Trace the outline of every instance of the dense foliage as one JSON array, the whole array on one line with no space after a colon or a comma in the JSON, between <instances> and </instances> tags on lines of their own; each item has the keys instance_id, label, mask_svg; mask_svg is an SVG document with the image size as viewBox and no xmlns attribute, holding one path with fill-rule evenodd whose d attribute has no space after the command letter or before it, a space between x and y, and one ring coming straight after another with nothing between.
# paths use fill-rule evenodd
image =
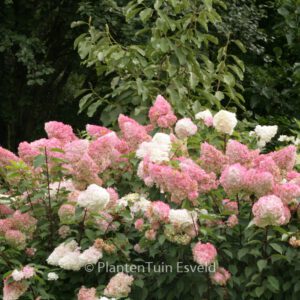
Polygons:
<instances>
[{"instance_id":1,"label":"dense foliage","mask_svg":"<svg viewBox=\"0 0 300 300\"><path fill-rule=\"evenodd\" d=\"M137 91L136 78L143 78L139 91L144 98L134 97L134 103L126 101L117 94L112 98L103 98L116 90L120 93L120 85L124 87L124 81L117 80L124 75L124 69L113 65L117 58L110 57L109 64L102 64L101 71L80 66L80 59L73 47L73 42L78 36L86 31L86 26L70 28L72 21L83 21L93 26L97 32L103 32L125 47L136 44L162 57L163 51L145 43L149 40L150 36L143 29L149 33L158 26L154 21L162 19L156 13L153 1L146 1L147 7L142 8L142 4L138 4L134 10L129 8L137 2L105 0L97 1L28 1L1 1L0 8L1 19L0 34L1 39L0 46L1 75L0 86L0 133L1 143L14 151L21 140L30 140L42 136L43 123L51 119L58 119L69 123L81 129L88 120L84 112L77 119L78 101L85 95L93 94L89 100L95 105L90 108L89 116L96 111L95 118L100 118L106 123L110 122L107 111L116 117L121 110L127 113L134 110L141 101L142 105L136 113L145 115L146 107L157 90L166 95L179 107L194 105L195 109L208 104L210 107L216 100L215 69L210 69L209 77L214 79L203 87L203 74L206 74L205 62L200 59L201 73L195 69L190 57L184 56L188 60L186 78L174 73L177 65L176 60L167 61L160 66L168 71L161 72L163 76L158 85L151 85L150 96L144 101L149 79L144 83L143 69L138 73L125 78L129 85ZM271 122L263 116L273 119L271 123L281 123L286 132L291 126L291 116L299 118L299 41L299 0L260 1L256 0L226 0L226 9L215 2L206 1L207 5L213 4L214 11L207 14L218 21L206 20L193 32L190 24L185 32L182 27L174 31L168 29L165 36L158 35L155 44L161 40L164 50L170 38L175 38L170 45L180 42L179 31L184 33L186 45L190 45L196 52L195 58L206 56L217 66L217 50L226 46L228 33L231 40L240 40L247 50L245 54L232 43L228 53L240 58L244 63L245 69L243 86L245 90L242 94L245 99L244 106L249 110L243 115L257 118L264 123ZM133 55L148 65L159 65L155 57L149 58L149 52L145 57L132 48L127 55ZM173 9L162 11L167 19L179 26L185 26L177 17L181 15ZM198 31L205 40L211 38L209 42L198 49L188 37L193 38ZM178 92L178 84L183 86L178 97L188 100L188 104L175 103L173 99ZM182 79L168 86L170 81L168 72ZM109 49L110 45L106 41L101 47ZM103 75L106 68L115 72ZM205 32L205 23L208 23L209 35ZM181 1L173 1L175 7ZM186 13L191 16L191 11L185 9ZM237 77L232 69L228 71ZM139 14L144 11L141 21ZM218 93L217 98L222 98L222 94ZM131 70L134 65L126 65ZM190 1L196 4L201 1ZM219 44L215 45L217 39Z\"/></svg>"},{"instance_id":2,"label":"dense foliage","mask_svg":"<svg viewBox=\"0 0 300 300\"><path fill-rule=\"evenodd\" d=\"M201 106L220 107L231 101L241 107L244 99L241 93L242 87L240 82L243 78L244 64L236 55L231 54L231 48L240 47L242 51L246 51L240 41L232 38L229 31L223 34L223 40L219 40L213 33L213 27L222 26L222 20L215 7L219 6L226 8L225 2L217 1L186 1L130 1L122 10L124 17L129 24L134 25L130 33L123 42L110 31L109 23L103 31L98 30L90 23L88 33L80 35L75 42L80 56L88 67L94 66L98 75L105 75L111 87L101 85L85 92L80 102L80 110L88 108L88 114L93 115L99 106L104 107L101 116L101 121L106 125L113 123L119 113L125 113L132 112L135 117L140 120L145 120L147 109L156 94L161 93L167 95L175 110L182 115L192 112L197 112Z\"/></svg>"},{"instance_id":3,"label":"dense foliage","mask_svg":"<svg viewBox=\"0 0 300 300\"><path fill-rule=\"evenodd\" d=\"M277 126L257 126L250 134L244 130L244 124L237 121L235 113L223 110L213 114L208 110L197 113L195 119L185 118L178 120L168 102L159 95L148 113L150 123L144 126L124 115L118 116L119 133L97 125L87 125L86 131L78 138L69 125L53 121L45 124L46 138L29 143L23 141L19 146L18 156L0 147L0 170L3 193L0 208L0 271L3 276L3 299L75 299L84 300L122 299L298 299L300 291L299 279L299 220L300 174L297 170L297 154L295 145L290 145L266 154L265 146L277 133ZM138 266L146 265L152 261L152 268L138 272ZM173 269L153 269L161 264L169 265ZM127 266L129 271L120 272L115 266ZM97 262L111 266L108 270L98 266ZM187 266L188 272L182 271L181 265Z\"/></svg>"}]
</instances>

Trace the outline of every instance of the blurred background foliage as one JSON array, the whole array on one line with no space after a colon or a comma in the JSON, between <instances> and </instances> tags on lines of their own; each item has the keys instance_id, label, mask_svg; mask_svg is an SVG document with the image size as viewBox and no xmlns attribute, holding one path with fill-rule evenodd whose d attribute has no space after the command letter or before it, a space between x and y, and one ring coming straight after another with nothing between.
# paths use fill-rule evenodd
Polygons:
<instances>
[{"instance_id":1,"label":"blurred background foliage","mask_svg":"<svg viewBox=\"0 0 300 300\"><path fill-rule=\"evenodd\" d=\"M262 124L279 124L285 133L294 128L293 118L300 118L300 0L257 1L253 0L229 0L223 1L201 0L140 1L108 0L88 1L46 0L42 1L30 0L7 0L0 2L0 145L15 150L21 140L33 140L43 136L43 122L50 120L60 120L81 130L86 123L113 124L121 111L143 121L147 109L157 93L162 93L171 101L179 114L192 113L204 107L216 109L221 105L237 110L240 117L258 121Z\"/></svg>"}]
</instances>

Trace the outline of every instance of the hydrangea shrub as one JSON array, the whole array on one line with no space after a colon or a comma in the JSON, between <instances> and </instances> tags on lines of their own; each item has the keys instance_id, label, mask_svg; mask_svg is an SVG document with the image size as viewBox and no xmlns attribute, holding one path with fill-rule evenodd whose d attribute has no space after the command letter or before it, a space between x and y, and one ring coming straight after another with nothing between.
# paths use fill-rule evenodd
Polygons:
<instances>
[{"instance_id":1,"label":"hydrangea shrub","mask_svg":"<svg viewBox=\"0 0 300 300\"><path fill-rule=\"evenodd\" d=\"M87 125L84 133L77 137L69 125L53 121L45 124L46 138L31 142L23 142L19 145L18 156L0 147L1 200L0 209L0 271L2 278L3 300L26 299L76 299L80 300L135 299L298 299L300 295L299 250L300 245L299 220L300 174L297 170L297 148L292 144L267 154L263 147L275 136L274 127L259 127L252 133L246 133L233 112L223 110L213 114L208 110L197 113L194 120L190 118L177 119L170 104L160 95L149 110L149 124L143 125L124 115L118 117L120 132L96 125ZM145 273L137 270L139 266L150 266ZM189 267L180 271L179 266ZM171 270L161 266L172 266ZM116 266L124 266L121 271Z\"/></svg>"}]
</instances>

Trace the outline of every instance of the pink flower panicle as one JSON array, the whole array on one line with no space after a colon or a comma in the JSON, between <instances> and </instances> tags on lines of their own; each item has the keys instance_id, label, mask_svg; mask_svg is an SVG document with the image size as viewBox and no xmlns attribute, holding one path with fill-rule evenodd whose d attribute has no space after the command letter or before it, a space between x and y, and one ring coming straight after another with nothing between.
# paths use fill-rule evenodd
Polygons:
<instances>
[{"instance_id":1,"label":"pink flower panicle","mask_svg":"<svg viewBox=\"0 0 300 300\"><path fill-rule=\"evenodd\" d=\"M273 152L270 154L272 158L281 170L287 171L291 171L294 167L296 162L296 154L297 156L296 150L297 150L295 146L291 145L290 145L278 151Z\"/></svg>"},{"instance_id":2,"label":"pink flower panicle","mask_svg":"<svg viewBox=\"0 0 300 300\"><path fill-rule=\"evenodd\" d=\"M224 155L221 151L217 149L213 146L205 142L201 144L201 156L200 154L201 166L208 172L213 172L217 174L220 174L224 168L228 163L228 157Z\"/></svg>"},{"instance_id":3,"label":"pink flower panicle","mask_svg":"<svg viewBox=\"0 0 300 300\"><path fill-rule=\"evenodd\" d=\"M33 277L36 273L35 274L35 269L33 267L26 265L28 266L24 266L22 270L22 271L24 278L25 279L29 279Z\"/></svg>"},{"instance_id":4,"label":"pink flower panicle","mask_svg":"<svg viewBox=\"0 0 300 300\"><path fill-rule=\"evenodd\" d=\"M26 246L26 235L20 231L19 230L15 230L12 229L8 230L7 230L5 234L5 239L8 245L19 250L23 250Z\"/></svg>"},{"instance_id":5,"label":"pink flower panicle","mask_svg":"<svg viewBox=\"0 0 300 300\"><path fill-rule=\"evenodd\" d=\"M61 122L54 121L50 121L50 122L45 123L45 130L47 134L49 139L54 138L55 138L62 142L63 143L69 142L77 139L77 138L73 132L73 131L72 127Z\"/></svg>"},{"instance_id":6,"label":"pink flower panicle","mask_svg":"<svg viewBox=\"0 0 300 300\"><path fill-rule=\"evenodd\" d=\"M296 171L289 171L287 174L286 179L289 181L300 179L300 173Z\"/></svg>"},{"instance_id":7,"label":"pink flower panicle","mask_svg":"<svg viewBox=\"0 0 300 300\"><path fill-rule=\"evenodd\" d=\"M119 126L121 130L122 135L124 139L128 144L130 146L130 150L135 150L138 146L141 143L145 141L150 141L152 137L148 135L146 128L138 123L134 120L122 114L120 114L118 120Z\"/></svg>"},{"instance_id":8,"label":"pink flower panicle","mask_svg":"<svg viewBox=\"0 0 300 300\"><path fill-rule=\"evenodd\" d=\"M234 164L238 163L245 166L251 166L252 162L259 154L259 150L249 150L247 146L242 144L239 142L234 140L230 140L227 145L226 150L226 154L229 160L229 164Z\"/></svg>"},{"instance_id":9,"label":"pink flower panicle","mask_svg":"<svg viewBox=\"0 0 300 300\"><path fill-rule=\"evenodd\" d=\"M148 209L148 214L150 218L150 220L154 220L162 222L168 222L169 219L170 207L169 205L161 201L156 201L152 202L150 207Z\"/></svg>"},{"instance_id":10,"label":"pink flower panicle","mask_svg":"<svg viewBox=\"0 0 300 300\"><path fill-rule=\"evenodd\" d=\"M5 167L11 164L11 162L15 161L19 161L21 159L14 154L10 151L5 149L0 146L0 167Z\"/></svg>"},{"instance_id":11,"label":"pink flower panicle","mask_svg":"<svg viewBox=\"0 0 300 300\"><path fill-rule=\"evenodd\" d=\"M12 282L9 283L9 277L8 277L4 279L3 298L3 300L16 300L20 298L27 290L29 286L29 285L26 281Z\"/></svg>"},{"instance_id":12,"label":"pink flower panicle","mask_svg":"<svg viewBox=\"0 0 300 300\"><path fill-rule=\"evenodd\" d=\"M180 169L187 174L192 178L193 178L197 181L198 185L198 190L200 193L207 192L218 187L218 181L216 180L216 176L213 172L209 173L207 173L191 159L183 158L179 158L180 164Z\"/></svg>"},{"instance_id":13,"label":"pink flower panicle","mask_svg":"<svg viewBox=\"0 0 300 300\"><path fill-rule=\"evenodd\" d=\"M86 126L86 130L89 135L93 138L96 139L102 136L111 132L112 132L111 130L105 127L100 126L96 125L92 125L88 124Z\"/></svg>"},{"instance_id":14,"label":"pink flower panicle","mask_svg":"<svg viewBox=\"0 0 300 300\"><path fill-rule=\"evenodd\" d=\"M64 157L64 153L56 151L55 150L55 149L59 149L63 151L63 147L61 141L55 138L47 139L42 138L44 139L37 140L31 143L25 142L20 143L18 149L18 153L21 159L25 162L30 165L34 164L33 163L34 158L40 154L45 155L45 150L50 161L51 159L52 158L56 158L63 159Z\"/></svg>"},{"instance_id":15,"label":"pink flower panicle","mask_svg":"<svg viewBox=\"0 0 300 300\"><path fill-rule=\"evenodd\" d=\"M230 216L229 217L226 222L227 226L230 228L232 228L236 226L237 224L238 226L239 221L237 215L234 214Z\"/></svg>"},{"instance_id":16,"label":"pink flower panicle","mask_svg":"<svg viewBox=\"0 0 300 300\"><path fill-rule=\"evenodd\" d=\"M227 282L231 277L231 274L225 269L221 267L219 267L210 277L213 284L216 285L225 286Z\"/></svg>"},{"instance_id":17,"label":"pink flower panicle","mask_svg":"<svg viewBox=\"0 0 300 300\"><path fill-rule=\"evenodd\" d=\"M139 231L142 231L144 224L144 220L141 218L140 218L136 220L134 226L135 224L135 229Z\"/></svg>"},{"instance_id":18,"label":"pink flower panicle","mask_svg":"<svg viewBox=\"0 0 300 300\"><path fill-rule=\"evenodd\" d=\"M265 227L269 225L273 225L276 226L285 224L289 221L290 215L286 209L280 198L274 195L265 196L260 198L252 207L252 211L254 218L253 220L255 225L259 227Z\"/></svg>"},{"instance_id":19,"label":"pink flower panicle","mask_svg":"<svg viewBox=\"0 0 300 300\"><path fill-rule=\"evenodd\" d=\"M37 220L28 213L22 213L19 211L15 211L12 217L12 227L18 230L19 230L29 236L31 236L34 232L36 230Z\"/></svg>"},{"instance_id":20,"label":"pink flower panicle","mask_svg":"<svg viewBox=\"0 0 300 300\"><path fill-rule=\"evenodd\" d=\"M288 183L278 184L275 186L274 191L274 195L278 196L283 202L285 204L289 204L293 200L300 197L300 186L296 184L289 182Z\"/></svg>"},{"instance_id":21,"label":"pink flower panicle","mask_svg":"<svg viewBox=\"0 0 300 300\"><path fill-rule=\"evenodd\" d=\"M107 208L111 208L115 207L119 198L119 196L117 192L114 188L109 187L109 188L106 189L110 196L110 198L109 202L106 207Z\"/></svg>"},{"instance_id":22,"label":"pink flower panicle","mask_svg":"<svg viewBox=\"0 0 300 300\"><path fill-rule=\"evenodd\" d=\"M118 146L121 142L120 140L114 132L105 135L92 142L89 146L89 148L88 152L90 156L95 162L99 168L99 171L102 172L106 169L112 164L120 159L121 154L118 150Z\"/></svg>"},{"instance_id":23,"label":"pink flower panicle","mask_svg":"<svg viewBox=\"0 0 300 300\"><path fill-rule=\"evenodd\" d=\"M229 195L236 194L242 190L244 189L244 180L246 172L245 168L239 164L235 164L233 165L227 166L224 170L221 175L220 182L224 189Z\"/></svg>"},{"instance_id":24,"label":"pink flower panicle","mask_svg":"<svg viewBox=\"0 0 300 300\"><path fill-rule=\"evenodd\" d=\"M0 236L4 236L7 231L11 229L12 229L12 218L8 218L4 219L0 219Z\"/></svg>"},{"instance_id":25,"label":"pink flower panicle","mask_svg":"<svg viewBox=\"0 0 300 300\"><path fill-rule=\"evenodd\" d=\"M273 177L271 173L262 171L255 169L250 169L246 171L244 179L244 187L246 191L250 194L254 194L259 197L264 195L269 194L272 192L274 185L274 181Z\"/></svg>"},{"instance_id":26,"label":"pink flower panicle","mask_svg":"<svg viewBox=\"0 0 300 300\"><path fill-rule=\"evenodd\" d=\"M163 96L159 95L158 95L153 106L150 108L149 113L149 118L152 124L162 128L166 128L171 127L176 123L177 119L177 118L174 114L170 104L165 100Z\"/></svg>"},{"instance_id":27,"label":"pink flower panicle","mask_svg":"<svg viewBox=\"0 0 300 300\"><path fill-rule=\"evenodd\" d=\"M223 205L225 210L233 214L238 214L238 203L236 201L232 201L229 199L226 199L222 200L222 202Z\"/></svg>"},{"instance_id":28,"label":"pink flower panicle","mask_svg":"<svg viewBox=\"0 0 300 300\"><path fill-rule=\"evenodd\" d=\"M128 275L122 272L118 273L110 279L110 280L104 291L104 295L108 297L114 297L116 298L127 297L131 291L131 286L134 280L133 276Z\"/></svg>"},{"instance_id":29,"label":"pink flower panicle","mask_svg":"<svg viewBox=\"0 0 300 300\"><path fill-rule=\"evenodd\" d=\"M14 210L8 206L4 204L0 204L0 218L1 216L5 216L12 215L14 212Z\"/></svg>"},{"instance_id":30,"label":"pink flower panicle","mask_svg":"<svg viewBox=\"0 0 300 300\"><path fill-rule=\"evenodd\" d=\"M113 217L109 213L105 211L101 211L100 213L99 211L99 216L96 221L96 223L99 228L102 232L108 232L112 231L116 229L114 224L112 224L113 222Z\"/></svg>"},{"instance_id":31,"label":"pink flower panicle","mask_svg":"<svg viewBox=\"0 0 300 300\"><path fill-rule=\"evenodd\" d=\"M58 215L60 219L60 221L64 223L68 223L68 222L72 221L75 215L75 206L70 204L62 204L58 211Z\"/></svg>"},{"instance_id":32,"label":"pink flower panicle","mask_svg":"<svg viewBox=\"0 0 300 300\"><path fill-rule=\"evenodd\" d=\"M151 241L154 241L156 238L157 232L156 230L152 228L152 229L147 230L145 233L145 238Z\"/></svg>"},{"instance_id":33,"label":"pink flower panicle","mask_svg":"<svg viewBox=\"0 0 300 300\"><path fill-rule=\"evenodd\" d=\"M83 286L82 286L79 291L77 297L78 300L96 300L100 299L96 296L96 289L94 288L87 288Z\"/></svg>"},{"instance_id":34,"label":"pink flower panicle","mask_svg":"<svg viewBox=\"0 0 300 300\"><path fill-rule=\"evenodd\" d=\"M281 173L280 169L274 161L271 156L261 155L255 160L255 166L257 170L265 172L268 172L272 174L275 182L281 181L282 177L281 178Z\"/></svg>"},{"instance_id":35,"label":"pink flower panicle","mask_svg":"<svg viewBox=\"0 0 300 300\"><path fill-rule=\"evenodd\" d=\"M72 166L72 170L71 173L73 174L75 182L80 190L85 189L86 186L94 183L98 185L102 185L102 181L97 174L101 171L97 165L91 157L86 153L85 153L80 160L80 161Z\"/></svg>"},{"instance_id":36,"label":"pink flower panicle","mask_svg":"<svg viewBox=\"0 0 300 300\"><path fill-rule=\"evenodd\" d=\"M210 243L205 243L197 242L195 246L194 246L192 250L193 254L194 261L200 265L206 266L206 267L213 263L215 261L217 254L216 248Z\"/></svg>"},{"instance_id":37,"label":"pink flower panicle","mask_svg":"<svg viewBox=\"0 0 300 300\"><path fill-rule=\"evenodd\" d=\"M65 158L68 164L73 164L79 161L80 161L81 157L87 152L89 145L89 141L80 139L73 141L68 143L64 145ZM68 165L67 168L69 167Z\"/></svg>"},{"instance_id":38,"label":"pink flower panicle","mask_svg":"<svg viewBox=\"0 0 300 300\"><path fill-rule=\"evenodd\" d=\"M161 192L169 192L171 195L171 201L179 204L186 198L192 201L198 197L198 186L197 181L191 178L188 173L180 171L175 169L170 166L156 164L149 161L145 158L143 162L143 178L146 184L149 182L155 183L158 188L160 188Z\"/></svg>"}]
</instances>

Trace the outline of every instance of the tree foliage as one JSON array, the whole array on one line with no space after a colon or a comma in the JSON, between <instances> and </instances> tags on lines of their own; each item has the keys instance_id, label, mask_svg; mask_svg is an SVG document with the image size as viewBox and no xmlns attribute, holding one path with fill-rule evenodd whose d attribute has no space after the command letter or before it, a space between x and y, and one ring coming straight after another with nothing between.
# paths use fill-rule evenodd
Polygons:
<instances>
[{"instance_id":1,"label":"tree foliage","mask_svg":"<svg viewBox=\"0 0 300 300\"><path fill-rule=\"evenodd\" d=\"M231 49L240 48L243 52L247 51L239 40L232 38L229 31L223 33L223 39L219 39L216 33L218 27L222 26L222 20L216 9L218 6L226 8L225 3L218 1L196 1L187 0L183 1L131 1L124 7L118 8L131 28L129 34L121 29L121 34L115 32L108 23L103 31L97 29L93 24L93 19L88 24L88 32L81 35L75 40L75 45L81 58L86 66L95 68L98 76L105 76L106 80L111 86L103 85L84 90L80 103L80 110L88 109L88 115L92 116L99 107L103 108L100 120L106 125L113 123L120 112L132 112L135 117L141 120L145 118L145 112L157 94L162 94L166 95L177 111L182 115L186 112L195 113L203 106L218 107L231 101L239 107L243 107L244 98L241 93L244 68L243 62L235 55L231 54ZM73 26L82 24L82 22L76 22Z\"/></svg>"}]
</instances>

